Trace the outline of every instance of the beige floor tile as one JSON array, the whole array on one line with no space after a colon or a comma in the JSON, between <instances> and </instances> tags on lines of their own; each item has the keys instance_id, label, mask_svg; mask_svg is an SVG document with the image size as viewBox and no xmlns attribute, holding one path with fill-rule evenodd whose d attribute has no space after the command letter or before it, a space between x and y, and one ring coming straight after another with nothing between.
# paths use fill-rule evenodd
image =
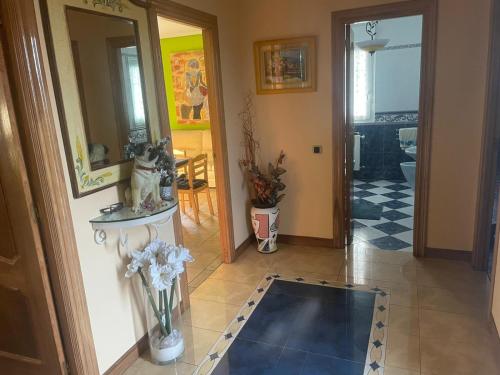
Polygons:
<instances>
[{"instance_id":1,"label":"beige floor tile","mask_svg":"<svg viewBox=\"0 0 500 375\"><path fill-rule=\"evenodd\" d=\"M412 308L395 305L391 305L389 313L389 336L394 333L405 335L410 335L419 336L419 310L416 308Z\"/></svg>"},{"instance_id":2,"label":"beige floor tile","mask_svg":"<svg viewBox=\"0 0 500 375\"><path fill-rule=\"evenodd\" d=\"M449 267L444 266L444 264L438 263L443 267L440 267L432 263L428 266L425 262L425 267L419 266L417 267L417 282L418 286L434 287L452 290L464 293L464 292L479 293L484 292L487 286L487 278L485 273L477 272L467 268L463 268L463 265L453 265Z\"/></svg>"},{"instance_id":3,"label":"beige floor tile","mask_svg":"<svg viewBox=\"0 0 500 375\"><path fill-rule=\"evenodd\" d=\"M256 244L250 244L248 248L244 250L244 252L237 258L236 263L239 264L244 264L261 268L271 269L270 268L277 256L277 253L268 254L264 254L260 253L256 250Z\"/></svg>"},{"instance_id":4,"label":"beige floor tile","mask_svg":"<svg viewBox=\"0 0 500 375\"><path fill-rule=\"evenodd\" d=\"M384 367L384 375L420 375L420 373L419 371L415 371L404 369L393 367Z\"/></svg>"},{"instance_id":5,"label":"beige floor tile","mask_svg":"<svg viewBox=\"0 0 500 375\"><path fill-rule=\"evenodd\" d=\"M289 253L281 252L271 266L272 270L279 273L296 274L301 272L310 273L317 273L325 275L330 275L335 278L337 277L344 262L344 258L341 254L333 255L305 254L295 253L297 252Z\"/></svg>"},{"instance_id":6,"label":"beige floor tile","mask_svg":"<svg viewBox=\"0 0 500 375\"><path fill-rule=\"evenodd\" d=\"M409 307L418 307L419 304L418 299L418 289L415 287L403 287L400 286L391 288L391 295L390 302L391 306L393 305Z\"/></svg>"},{"instance_id":7,"label":"beige floor tile","mask_svg":"<svg viewBox=\"0 0 500 375\"><path fill-rule=\"evenodd\" d=\"M356 261L348 260L343 267L340 273L341 275L345 275L357 278L361 278L410 284L414 284L416 279L416 268L412 266L401 265L397 264L379 263Z\"/></svg>"},{"instance_id":8,"label":"beige floor tile","mask_svg":"<svg viewBox=\"0 0 500 375\"><path fill-rule=\"evenodd\" d=\"M246 284L232 281L213 279L209 278L196 288L191 297L195 298L207 300L239 306L242 306L244 302L248 299L255 289L255 285Z\"/></svg>"},{"instance_id":9,"label":"beige floor tile","mask_svg":"<svg viewBox=\"0 0 500 375\"><path fill-rule=\"evenodd\" d=\"M227 326L235 317L239 310L239 306L230 305L211 301L203 300L191 297L190 304L190 309L183 313L183 318L184 324L200 328L222 332L224 331Z\"/></svg>"},{"instance_id":10,"label":"beige floor tile","mask_svg":"<svg viewBox=\"0 0 500 375\"><path fill-rule=\"evenodd\" d=\"M352 245L347 249L347 259L354 261L395 264L400 265L409 265L416 266L416 261L412 254L410 253L395 251L391 251L381 250L374 247L367 246L361 242L360 244Z\"/></svg>"},{"instance_id":11,"label":"beige floor tile","mask_svg":"<svg viewBox=\"0 0 500 375\"><path fill-rule=\"evenodd\" d=\"M376 280L360 277L358 275L354 276L348 276L342 271L338 277L337 276L337 281L353 284L367 285L372 287L376 287L383 288L386 290L391 291L393 287L401 286L405 286L406 284L397 283L385 280ZM408 289L410 287L408 283Z\"/></svg>"},{"instance_id":12,"label":"beige floor tile","mask_svg":"<svg viewBox=\"0 0 500 375\"><path fill-rule=\"evenodd\" d=\"M199 365L203 360L212 346L220 336L220 332L185 325L183 328L183 332L185 340L185 351L181 360L184 362L195 365Z\"/></svg>"},{"instance_id":13,"label":"beige floor tile","mask_svg":"<svg viewBox=\"0 0 500 375\"><path fill-rule=\"evenodd\" d=\"M203 272L204 269L205 268L196 266L192 263L188 263L186 266L188 282L189 283L193 281L195 279Z\"/></svg>"},{"instance_id":14,"label":"beige floor tile","mask_svg":"<svg viewBox=\"0 0 500 375\"><path fill-rule=\"evenodd\" d=\"M222 280L239 282L251 285L257 285L269 271L265 268L256 267L247 263L238 262L231 264L222 264L215 270L210 278Z\"/></svg>"},{"instance_id":15,"label":"beige floor tile","mask_svg":"<svg viewBox=\"0 0 500 375\"><path fill-rule=\"evenodd\" d=\"M204 270L198 274L196 278L189 282L189 287L195 289L199 286L211 276L213 272L213 270L206 269Z\"/></svg>"},{"instance_id":16,"label":"beige floor tile","mask_svg":"<svg viewBox=\"0 0 500 375\"><path fill-rule=\"evenodd\" d=\"M482 316L485 317L484 314L487 309L487 297L482 293L472 293L458 289L448 289L432 287L424 287L422 286L418 288L418 293L419 307L423 309L435 310L469 315L478 317Z\"/></svg>"},{"instance_id":17,"label":"beige floor tile","mask_svg":"<svg viewBox=\"0 0 500 375\"><path fill-rule=\"evenodd\" d=\"M478 348L466 343L457 343L449 338L441 339L423 338L421 340L421 365L423 374L442 375L491 375L500 373L500 364L498 360L498 352L494 352L495 348L491 346Z\"/></svg>"},{"instance_id":18,"label":"beige floor tile","mask_svg":"<svg viewBox=\"0 0 500 375\"><path fill-rule=\"evenodd\" d=\"M465 343L473 347L480 347L484 345L491 345L493 338L487 325L487 323L465 315L429 310L420 310L420 336L426 338L448 340Z\"/></svg>"},{"instance_id":19,"label":"beige floor tile","mask_svg":"<svg viewBox=\"0 0 500 375\"><path fill-rule=\"evenodd\" d=\"M189 375L193 374L196 369L196 366L182 362L178 362L176 363L163 366L159 366L155 365L149 361L149 358L139 358L131 367L124 372L124 375Z\"/></svg>"},{"instance_id":20,"label":"beige floor tile","mask_svg":"<svg viewBox=\"0 0 500 375\"><path fill-rule=\"evenodd\" d=\"M222 255L218 255L209 265L207 265L206 269L209 270L213 271L217 269L223 262L222 259Z\"/></svg>"},{"instance_id":21,"label":"beige floor tile","mask_svg":"<svg viewBox=\"0 0 500 375\"><path fill-rule=\"evenodd\" d=\"M193 266L204 269L220 256L220 252L209 251L197 250L195 250L190 252L193 257L195 261L190 264Z\"/></svg>"},{"instance_id":22,"label":"beige floor tile","mask_svg":"<svg viewBox=\"0 0 500 375\"><path fill-rule=\"evenodd\" d=\"M418 371L420 371L420 345L418 336L404 335L390 331L388 338L385 363L387 366Z\"/></svg>"}]
</instances>

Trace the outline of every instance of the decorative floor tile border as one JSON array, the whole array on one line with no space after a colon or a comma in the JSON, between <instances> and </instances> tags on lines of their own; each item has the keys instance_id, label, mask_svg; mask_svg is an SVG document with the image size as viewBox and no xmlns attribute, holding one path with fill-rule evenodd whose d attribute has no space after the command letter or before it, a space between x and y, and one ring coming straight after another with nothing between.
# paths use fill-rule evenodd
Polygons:
<instances>
[{"instance_id":1,"label":"decorative floor tile border","mask_svg":"<svg viewBox=\"0 0 500 375\"><path fill-rule=\"evenodd\" d=\"M304 277L293 277L279 273L269 273L263 279L232 321L210 350L195 372L194 375L207 375L211 374L252 314L266 293L269 288L276 279L313 285L320 285L324 287L331 287L375 293L374 309L365 365L364 375L383 375L384 369L389 313L390 289L376 286L345 283L337 281L320 280L308 279Z\"/></svg>"}]
</instances>

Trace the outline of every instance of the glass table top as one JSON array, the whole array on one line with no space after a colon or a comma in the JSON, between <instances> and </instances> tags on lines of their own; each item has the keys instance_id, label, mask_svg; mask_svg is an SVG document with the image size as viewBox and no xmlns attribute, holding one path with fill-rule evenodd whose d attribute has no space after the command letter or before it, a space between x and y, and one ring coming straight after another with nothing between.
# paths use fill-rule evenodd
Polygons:
<instances>
[{"instance_id":1,"label":"glass table top","mask_svg":"<svg viewBox=\"0 0 500 375\"><path fill-rule=\"evenodd\" d=\"M94 224L117 223L121 222L140 221L145 218L154 219L155 216L161 216L168 211L170 211L175 208L178 204L178 199L173 199L170 201L163 201L162 206L153 210L143 210L137 213L133 212L131 208L126 206L115 212L107 214L103 214L90 220L90 223Z\"/></svg>"}]
</instances>

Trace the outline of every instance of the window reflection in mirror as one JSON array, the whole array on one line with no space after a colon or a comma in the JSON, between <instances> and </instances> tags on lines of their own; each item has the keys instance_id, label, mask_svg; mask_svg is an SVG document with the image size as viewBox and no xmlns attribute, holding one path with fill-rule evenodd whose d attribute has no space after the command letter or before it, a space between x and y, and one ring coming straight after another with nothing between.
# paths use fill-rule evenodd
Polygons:
<instances>
[{"instance_id":1,"label":"window reflection in mirror","mask_svg":"<svg viewBox=\"0 0 500 375\"><path fill-rule=\"evenodd\" d=\"M106 15L69 7L66 11L74 63L90 160L92 170L98 169L129 160L128 145L131 141L137 143L150 141L143 87L143 77L137 31L135 21L119 17Z\"/></svg>"}]
</instances>

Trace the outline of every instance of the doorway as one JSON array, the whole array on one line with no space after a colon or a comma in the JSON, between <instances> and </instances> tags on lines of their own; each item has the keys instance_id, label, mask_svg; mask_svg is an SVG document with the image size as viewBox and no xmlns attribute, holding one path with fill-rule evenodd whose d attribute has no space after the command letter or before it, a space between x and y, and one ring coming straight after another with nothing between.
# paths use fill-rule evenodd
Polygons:
<instances>
[{"instance_id":1,"label":"doorway","mask_svg":"<svg viewBox=\"0 0 500 375\"><path fill-rule=\"evenodd\" d=\"M217 188L213 154L214 153L211 130L207 77L202 28L158 16L158 23L166 93L173 152L177 168L177 187L180 204L183 244L189 249L196 261L187 265L189 290L191 294L222 262L219 220L217 216Z\"/></svg>"},{"instance_id":2,"label":"doorway","mask_svg":"<svg viewBox=\"0 0 500 375\"><path fill-rule=\"evenodd\" d=\"M180 202L180 214L175 219L174 224L177 242L183 244L191 250L196 262L187 265L187 280L181 281L183 296L195 290L222 262L231 263L235 257L226 141L218 44L217 17L171 2L155 4L151 12L154 17L152 29L156 53L157 94L163 125L163 133L172 137L172 152L177 160L177 190Z\"/></svg>"},{"instance_id":3,"label":"doorway","mask_svg":"<svg viewBox=\"0 0 500 375\"><path fill-rule=\"evenodd\" d=\"M352 176L351 223L352 243L384 250L413 252L413 222L417 145L422 33L422 15L414 16L357 22L348 26L350 45L349 62L352 70L348 86L352 100L348 125L353 135L353 141L348 152L352 154Z\"/></svg>"},{"instance_id":4,"label":"doorway","mask_svg":"<svg viewBox=\"0 0 500 375\"><path fill-rule=\"evenodd\" d=\"M436 1L421 0L370 7L332 13L334 108L344 108L343 112L334 110L333 128L334 214L334 246L340 248L353 243L362 243L373 248L410 251L417 256L424 256L428 186L434 69L436 18ZM406 85L400 85L402 80L406 81Z\"/></svg>"}]
</instances>

